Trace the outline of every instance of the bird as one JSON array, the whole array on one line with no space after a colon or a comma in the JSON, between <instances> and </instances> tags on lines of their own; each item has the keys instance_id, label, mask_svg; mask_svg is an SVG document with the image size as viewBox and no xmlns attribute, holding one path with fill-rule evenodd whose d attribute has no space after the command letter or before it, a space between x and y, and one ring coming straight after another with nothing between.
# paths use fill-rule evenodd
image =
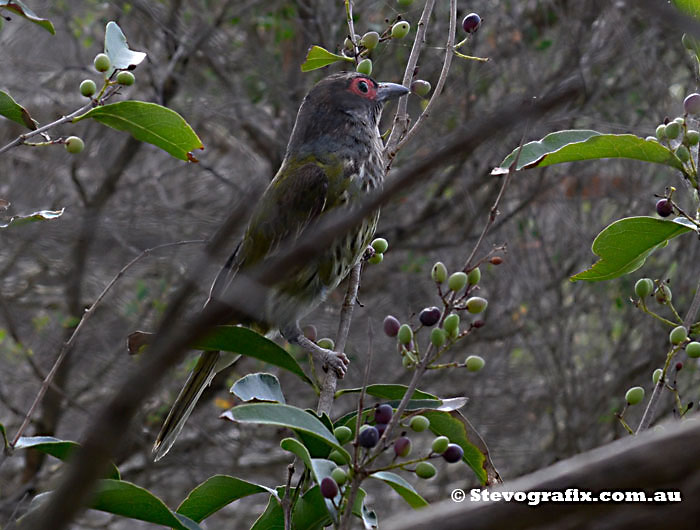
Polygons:
<instances>
[{"instance_id":1,"label":"bird","mask_svg":"<svg viewBox=\"0 0 700 530\"><path fill-rule=\"evenodd\" d=\"M283 243L294 242L312 222L320 220L331 212L361 203L364 197L382 186L386 171L379 121L384 103L408 94L409 89L397 83L379 83L367 75L355 72L341 72L327 76L314 85L304 98L299 109L281 166L253 209L242 239L213 282L207 304L220 303L225 299L227 288L238 274L254 267L275 254ZM276 327L287 341L300 346L342 379L349 361L344 353L321 348L301 332L299 320L324 301L359 261L374 235L379 215L378 209L366 217L356 228L336 238L328 247L273 286L262 306L262 323L232 314L236 324L250 325L262 333ZM232 364L238 356L229 352L205 351L200 356L197 363L171 408L153 446L154 460L159 460L169 451L201 395L217 372Z\"/></svg>"}]
</instances>

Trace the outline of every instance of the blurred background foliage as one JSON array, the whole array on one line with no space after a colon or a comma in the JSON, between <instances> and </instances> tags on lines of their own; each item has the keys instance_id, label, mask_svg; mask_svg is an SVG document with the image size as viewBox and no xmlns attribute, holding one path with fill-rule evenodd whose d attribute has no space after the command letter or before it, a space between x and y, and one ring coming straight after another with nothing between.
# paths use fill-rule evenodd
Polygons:
<instances>
[{"instance_id":1,"label":"blurred background foliage","mask_svg":"<svg viewBox=\"0 0 700 530\"><path fill-rule=\"evenodd\" d=\"M254 202L279 167L300 100L314 82L340 66L302 74L299 67L310 44L337 51L347 35L343 2L263 0L123 2L31 0L33 10L55 23L56 37L15 16L0 30L0 85L44 124L84 104L77 87L85 77L97 78L90 64L101 49L105 23L117 20L133 49L148 52L148 59L136 70L137 84L123 91L126 97L166 104L187 118L206 146L198 164L185 164L152 147L90 122L64 126L54 134L77 134L87 141L83 155L71 156L61 148L16 148L0 157L0 197L12 203L8 214L66 207L62 219L0 231L0 420L13 434L76 320L115 274L143 249L169 242L210 238L231 212ZM668 330L640 314L630 302L637 274L602 284L569 283L568 277L592 264L591 239L612 220L631 215L652 215L655 198L668 185L683 186L668 169L626 161L608 161L533 170L515 175L485 246L508 244L503 265L482 267L481 295L490 299L484 326L453 353L457 361L476 353L486 358L486 368L477 374L454 371L430 372L420 387L445 397L468 395L467 416L488 442L494 462L506 480L625 435L611 414L622 407L625 388L639 383L651 391L651 374L664 360ZM476 117L486 115L508 99L539 97L570 76L583 76L588 90L576 104L531 123L523 123L474 151L443 161L418 185L404 190L383 210L378 233L391 243L383 264L366 268L347 352L353 362L343 386L360 386L369 322L377 332L386 313L405 321L438 301L428 271L439 258L453 271L462 266L485 222L501 181L488 173L519 143L564 128L592 128L602 132L651 134L664 117L682 114L682 98L697 87L693 63L680 43L681 34L659 24L631 2L549 0L460 2L459 19L474 10L485 20L464 53L491 58L487 64L455 59L441 101L421 133L399 154L395 169L427 156ZM192 363L175 371L147 403L125 437L118 463L124 478L148 488L175 507L193 486L215 473L228 473L272 486L282 482L289 457L277 444L285 434L265 427L240 427L216 419L234 401L226 389L237 377L266 367L250 359L217 378L170 454L156 465L150 461L150 448L161 421ZM76 439L123 375L139 359L126 356L125 337L135 329L154 329L172 291L181 284L200 245L194 243L157 252L129 270L96 313L55 382L28 432ZM60 468L30 452L10 459L0 472L0 526L36 493L50 489ZM683 313L691 298L700 252L692 238L679 238L647 262L642 275L671 280L676 306ZM447 28L447 2L437 2L418 76L435 84L440 71ZM393 341L375 332L372 382L408 382ZM373 52L374 78L398 82L412 42L408 39L383 45ZM394 0L355 1L356 31L383 30L400 10ZM473 486L475 476L465 467L451 467L416 487L430 500L445 499L452 488ZM262 495L236 504L212 519L212 527L243 527L265 508ZM303 322L317 326L321 336L334 336L343 288ZM136 523L89 511L75 528L141 528ZM313 407L316 399L291 376L280 374L288 403ZM688 362L678 378L684 401L698 399L698 366ZM242 225L208 270L201 270L201 298L243 229ZM400 500L378 487L369 494L382 499L380 517L403 507ZM0 125L0 142L4 145L23 131L5 119ZM402 14L415 28L423 3L417 0ZM352 397L336 401L336 415L353 408ZM422 101L411 95L409 109L415 121ZM669 415L673 404L668 393L659 412Z\"/></svg>"}]
</instances>

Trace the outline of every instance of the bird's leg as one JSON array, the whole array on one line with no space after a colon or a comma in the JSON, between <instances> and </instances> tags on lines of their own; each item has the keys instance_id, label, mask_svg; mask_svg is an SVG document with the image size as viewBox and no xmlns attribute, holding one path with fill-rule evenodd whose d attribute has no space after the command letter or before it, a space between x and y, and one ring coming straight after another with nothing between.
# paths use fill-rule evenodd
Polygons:
<instances>
[{"instance_id":1,"label":"bird's leg","mask_svg":"<svg viewBox=\"0 0 700 530\"><path fill-rule=\"evenodd\" d=\"M289 342L298 345L312 355L314 359L322 363L324 370L330 368L334 370L338 378L343 378L346 372L349 360L343 352L336 352L319 346L304 335L298 328L292 333L282 333Z\"/></svg>"}]
</instances>

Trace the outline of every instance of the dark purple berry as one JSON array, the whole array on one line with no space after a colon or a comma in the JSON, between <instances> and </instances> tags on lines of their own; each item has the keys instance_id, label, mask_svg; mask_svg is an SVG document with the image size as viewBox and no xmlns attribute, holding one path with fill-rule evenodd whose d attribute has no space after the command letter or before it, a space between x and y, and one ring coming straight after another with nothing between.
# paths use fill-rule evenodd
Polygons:
<instances>
[{"instance_id":1,"label":"dark purple berry","mask_svg":"<svg viewBox=\"0 0 700 530\"><path fill-rule=\"evenodd\" d=\"M474 13L470 13L464 18L462 22L462 26L465 32L471 34L476 32L480 26L481 22L481 18L478 14Z\"/></svg>"},{"instance_id":2,"label":"dark purple berry","mask_svg":"<svg viewBox=\"0 0 700 530\"><path fill-rule=\"evenodd\" d=\"M379 439L379 433L376 427L371 426L367 426L360 431L358 439L361 446L366 448L370 448L375 446Z\"/></svg>"},{"instance_id":3,"label":"dark purple berry","mask_svg":"<svg viewBox=\"0 0 700 530\"><path fill-rule=\"evenodd\" d=\"M439 308L433 306L422 310L419 315L419 319L422 324L426 326L433 326L440 320L441 312Z\"/></svg>"},{"instance_id":4,"label":"dark purple berry","mask_svg":"<svg viewBox=\"0 0 700 530\"><path fill-rule=\"evenodd\" d=\"M486 324L484 320L477 320L472 323L472 326L477 329L482 327Z\"/></svg>"},{"instance_id":5,"label":"dark purple berry","mask_svg":"<svg viewBox=\"0 0 700 530\"><path fill-rule=\"evenodd\" d=\"M380 437L382 436L387 427L387 424L385 423L378 423L374 426L377 430Z\"/></svg>"},{"instance_id":6,"label":"dark purple berry","mask_svg":"<svg viewBox=\"0 0 700 530\"><path fill-rule=\"evenodd\" d=\"M320 490L323 497L330 499L334 498L338 493L338 486L336 482L332 477L326 477L322 479L320 486Z\"/></svg>"},{"instance_id":7,"label":"dark purple berry","mask_svg":"<svg viewBox=\"0 0 700 530\"><path fill-rule=\"evenodd\" d=\"M378 405L375 409L374 418L377 424L386 424L390 422L392 418L393 414L393 410L391 406L387 404Z\"/></svg>"},{"instance_id":8,"label":"dark purple berry","mask_svg":"<svg viewBox=\"0 0 700 530\"><path fill-rule=\"evenodd\" d=\"M460 445L454 444L449 444L446 450L442 454L443 458L449 463L453 463L457 462L461 460L463 456L463 450Z\"/></svg>"},{"instance_id":9,"label":"dark purple berry","mask_svg":"<svg viewBox=\"0 0 700 530\"><path fill-rule=\"evenodd\" d=\"M668 199L660 199L656 204L656 210L658 214L662 217L666 217L670 216L673 212L673 207L671 203Z\"/></svg>"},{"instance_id":10,"label":"dark purple berry","mask_svg":"<svg viewBox=\"0 0 700 530\"><path fill-rule=\"evenodd\" d=\"M408 456L411 450L411 443L410 439L404 436L400 436L394 443L394 451L397 456L404 457Z\"/></svg>"},{"instance_id":11,"label":"dark purple berry","mask_svg":"<svg viewBox=\"0 0 700 530\"><path fill-rule=\"evenodd\" d=\"M398 333L400 326L400 322L395 317L391 315L387 315L384 320L383 324L384 332L390 337L395 337Z\"/></svg>"},{"instance_id":12,"label":"dark purple berry","mask_svg":"<svg viewBox=\"0 0 700 530\"><path fill-rule=\"evenodd\" d=\"M680 361L676 363L675 367L676 371L678 371L682 370L683 366L683 363Z\"/></svg>"}]
</instances>

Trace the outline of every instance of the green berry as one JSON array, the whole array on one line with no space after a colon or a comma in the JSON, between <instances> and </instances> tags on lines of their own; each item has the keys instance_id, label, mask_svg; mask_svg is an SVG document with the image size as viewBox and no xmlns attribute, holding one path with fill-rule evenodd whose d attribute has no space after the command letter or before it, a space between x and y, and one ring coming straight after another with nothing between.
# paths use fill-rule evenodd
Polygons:
<instances>
[{"instance_id":1,"label":"green berry","mask_svg":"<svg viewBox=\"0 0 700 530\"><path fill-rule=\"evenodd\" d=\"M379 42L380 36L376 31L371 31L364 34L360 41L360 45L363 46L369 50L371 50L375 48Z\"/></svg>"},{"instance_id":2,"label":"green berry","mask_svg":"<svg viewBox=\"0 0 700 530\"><path fill-rule=\"evenodd\" d=\"M438 454L442 454L447 448L449 444L449 439L445 436L439 436L433 440L431 449L434 453Z\"/></svg>"},{"instance_id":3,"label":"green berry","mask_svg":"<svg viewBox=\"0 0 700 530\"><path fill-rule=\"evenodd\" d=\"M391 32L391 37L398 39L405 37L408 33L410 29L410 24L406 21L400 21L393 25Z\"/></svg>"},{"instance_id":4,"label":"green berry","mask_svg":"<svg viewBox=\"0 0 700 530\"><path fill-rule=\"evenodd\" d=\"M108 56L104 53L100 53L95 56L94 61L94 68L99 72L103 73L108 71L111 66L111 62Z\"/></svg>"},{"instance_id":5,"label":"green berry","mask_svg":"<svg viewBox=\"0 0 700 530\"><path fill-rule=\"evenodd\" d=\"M698 131L694 130L688 130L685 137L687 142L689 146L694 146L698 144L700 140L700 134Z\"/></svg>"},{"instance_id":6,"label":"green berry","mask_svg":"<svg viewBox=\"0 0 700 530\"><path fill-rule=\"evenodd\" d=\"M419 462L416 467L415 472L418 477L425 479L429 479L435 476L437 472L436 468L432 464L428 462Z\"/></svg>"},{"instance_id":7,"label":"green berry","mask_svg":"<svg viewBox=\"0 0 700 530\"><path fill-rule=\"evenodd\" d=\"M468 371L475 372L480 371L484 367L485 363L484 359L482 357L475 355L470 355L466 358L465 365Z\"/></svg>"},{"instance_id":8,"label":"green berry","mask_svg":"<svg viewBox=\"0 0 700 530\"><path fill-rule=\"evenodd\" d=\"M347 480L347 474L344 469L340 467L336 467L331 473L331 478L341 487Z\"/></svg>"},{"instance_id":9,"label":"green berry","mask_svg":"<svg viewBox=\"0 0 700 530\"><path fill-rule=\"evenodd\" d=\"M343 465L347 464L347 462L344 455L339 451L334 449L335 450L332 450L328 457L328 459L332 461L338 465Z\"/></svg>"},{"instance_id":10,"label":"green berry","mask_svg":"<svg viewBox=\"0 0 700 530\"><path fill-rule=\"evenodd\" d=\"M121 71L117 74L116 81L120 84L126 86L130 86L134 84L135 80L134 74L128 71Z\"/></svg>"},{"instance_id":11,"label":"green berry","mask_svg":"<svg viewBox=\"0 0 700 530\"><path fill-rule=\"evenodd\" d=\"M411 327L407 324L402 324L398 332L398 339L401 344L408 345L413 338L413 333Z\"/></svg>"},{"instance_id":12,"label":"green berry","mask_svg":"<svg viewBox=\"0 0 700 530\"><path fill-rule=\"evenodd\" d=\"M680 344L686 341L688 336L688 331L686 327L682 326L677 326L670 332L669 337L671 344L676 345Z\"/></svg>"},{"instance_id":13,"label":"green berry","mask_svg":"<svg viewBox=\"0 0 700 530\"><path fill-rule=\"evenodd\" d=\"M372 62L370 58L362 59L356 67L356 72L369 76L372 72Z\"/></svg>"},{"instance_id":14,"label":"green berry","mask_svg":"<svg viewBox=\"0 0 700 530\"><path fill-rule=\"evenodd\" d=\"M97 89L96 84L93 80L89 79L84 79L80 84L80 91L82 95L86 97L90 97L95 94Z\"/></svg>"},{"instance_id":15,"label":"green berry","mask_svg":"<svg viewBox=\"0 0 700 530\"><path fill-rule=\"evenodd\" d=\"M626 402L630 405L635 405L641 402L644 399L645 389L639 386L635 386L637 387L632 387L628 389L625 395Z\"/></svg>"},{"instance_id":16,"label":"green berry","mask_svg":"<svg viewBox=\"0 0 700 530\"><path fill-rule=\"evenodd\" d=\"M447 271L446 267L443 263L438 261L433 266L431 272L431 276L434 281L439 284L444 283L447 278Z\"/></svg>"},{"instance_id":17,"label":"green berry","mask_svg":"<svg viewBox=\"0 0 700 530\"><path fill-rule=\"evenodd\" d=\"M317 341L317 345L322 348L330 350L333 350L334 346L334 342L332 339L328 338L322 338Z\"/></svg>"},{"instance_id":18,"label":"green berry","mask_svg":"<svg viewBox=\"0 0 700 530\"><path fill-rule=\"evenodd\" d=\"M85 145L83 141L80 137L74 136L69 136L65 141L65 148L69 153L73 154L77 154L81 153L84 149Z\"/></svg>"},{"instance_id":19,"label":"green berry","mask_svg":"<svg viewBox=\"0 0 700 530\"><path fill-rule=\"evenodd\" d=\"M665 136L670 139L674 139L678 137L680 133L681 129L680 125L675 121L667 124L665 128Z\"/></svg>"},{"instance_id":20,"label":"green berry","mask_svg":"<svg viewBox=\"0 0 700 530\"><path fill-rule=\"evenodd\" d=\"M661 124L659 125L658 125L655 132L656 136L659 140L662 140L666 138L666 125L662 124Z\"/></svg>"},{"instance_id":21,"label":"green berry","mask_svg":"<svg viewBox=\"0 0 700 530\"><path fill-rule=\"evenodd\" d=\"M430 93L431 89L431 84L427 81L418 79L412 82L411 85L411 92L421 97L425 97Z\"/></svg>"},{"instance_id":22,"label":"green berry","mask_svg":"<svg viewBox=\"0 0 700 530\"><path fill-rule=\"evenodd\" d=\"M375 253L370 259L369 257L368 263L373 264L373 265L380 264L383 260L384 258L382 253Z\"/></svg>"},{"instance_id":23,"label":"green berry","mask_svg":"<svg viewBox=\"0 0 700 530\"><path fill-rule=\"evenodd\" d=\"M676 156L684 163L689 161L690 157L690 153L688 149L685 145L681 144L677 148L675 152Z\"/></svg>"},{"instance_id":24,"label":"green berry","mask_svg":"<svg viewBox=\"0 0 700 530\"><path fill-rule=\"evenodd\" d=\"M454 337L458 335L459 331L460 318L458 314L452 313L445 318L443 325L444 329L450 337Z\"/></svg>"},{"instance_id":25,"label":"green berry","mask_svg":"<svg viewBox=\"0 0 700 530\"><path fill-rule=\"evenodd\" d=\"M460 271L454 273L449 277L448 284L449 289L456 292L462 290L466 286L467 282L467 277L466 273Z\"/></svg>"},{"instance_id":26,"label":"green berry","mask_svg":"<svg viewBox=\"0 0 700 530\"><path fill-rule=\"evenodd\" d=\"M481 278L481 274L480 269L477 267L473 269L468 273L468 284L470 285L474 285L478 284Z\"/></svg>"},{"instance_id":27,"label":"green berry","mask_svg":"<svg viewBox=\"0 0 700 530\"><path fill-rule=\"evenodd\" d=\"M446 334L444 330L439 328L434 328L431 332L431 342L435 347L439 348L445 343L446 339Z\"/></svg>"},{"instance_id":28,"label":"green berry","mask_svg":"<svg viewBox=\"0 0 700 530\"><path fill-rule=\"evenodd\" d=\"M652 380L655 386L657 384L663 372L662 369L658 368L653 372L652 376Z\"/></svg>"},{"instance_id":29,"label":"green berry","mask_svg":"<svg viewBox=\"0 0 700 530\"><path fill-rule=\"evenodd\" d=\"M686 354L691 358L696 358L700 357L700 342L694 341L692 341L686 345Z\"/></svg>"},{"instance_id":30,"label":"green berry","mask_svg":"<svg viewBox=\"0 0 700 530\"><path fill-rule=\"evenodd\" d=\"M352 437L352 431L349 427L345 426L339 426L334 429L334 435L340 444L343 445L349 441Z\"/></svg>"},{"instance_id":31,"label":"green berry","mask_svg":"<svg viewBox=\"0 0 700 530\"><path fill-rule=\"evenodd\" d=\"M382 254L386 252L388 248L388 242L386 239L382 238L377 238L372 241L371 245L375 251L377 253L378 253Z\"/></svg>"},{"instance_id":32,"label":"green berry","mask_svg":"<svg viewBox=\"0 0 700 530\"><path fill-rule=\"evenodd\" d=\"M348 37L344 39L344 49L350 51L354 50L353 49L353 44L352 40Z\"/></svg>"},{"instance_id":33,"label":"green berry","mask_svg":"<svg viewBox=\"0 0 700 530\"><path fill-rule=\"evenodd\" d=\"M635 284L635 294L640 298L644 298L650 294L653 291L654 285L652 280L648 278L640 278Z\"/></svg>"},{"instance_id":34,"label":"green berry","mask_svg":"<svg viewBox=\"0 0 700 530\"><path fill-rule=\"evenodd\" d=\"M430 422L428 418L422 415L418 415L411 418L409 425L412 430L416 432L422 432L426 430L430 426Z\"/></svg>"},{"instance_id":35,"label":"green berry","mask_svg":"<svg viewBox=\"0 0 700 530\"><path fill-rule=\"evenodd\" d=\"M408 355L404 355L402 359L402 363L403 367L408 369L413 367L414 366L414 362L412 358Z\"/></svg>"},{"instance_id":36,"label":"green berry","mask_svg":"<svg viewBox=\"0 0 700 530\"><path fill-rule=\"evenodd\" d=\"M466 307L469 313L474 314L478 314L484 311L488 304L487 300L481 297L470 297L466 303Z\"/></svg>"}]
</instances>

